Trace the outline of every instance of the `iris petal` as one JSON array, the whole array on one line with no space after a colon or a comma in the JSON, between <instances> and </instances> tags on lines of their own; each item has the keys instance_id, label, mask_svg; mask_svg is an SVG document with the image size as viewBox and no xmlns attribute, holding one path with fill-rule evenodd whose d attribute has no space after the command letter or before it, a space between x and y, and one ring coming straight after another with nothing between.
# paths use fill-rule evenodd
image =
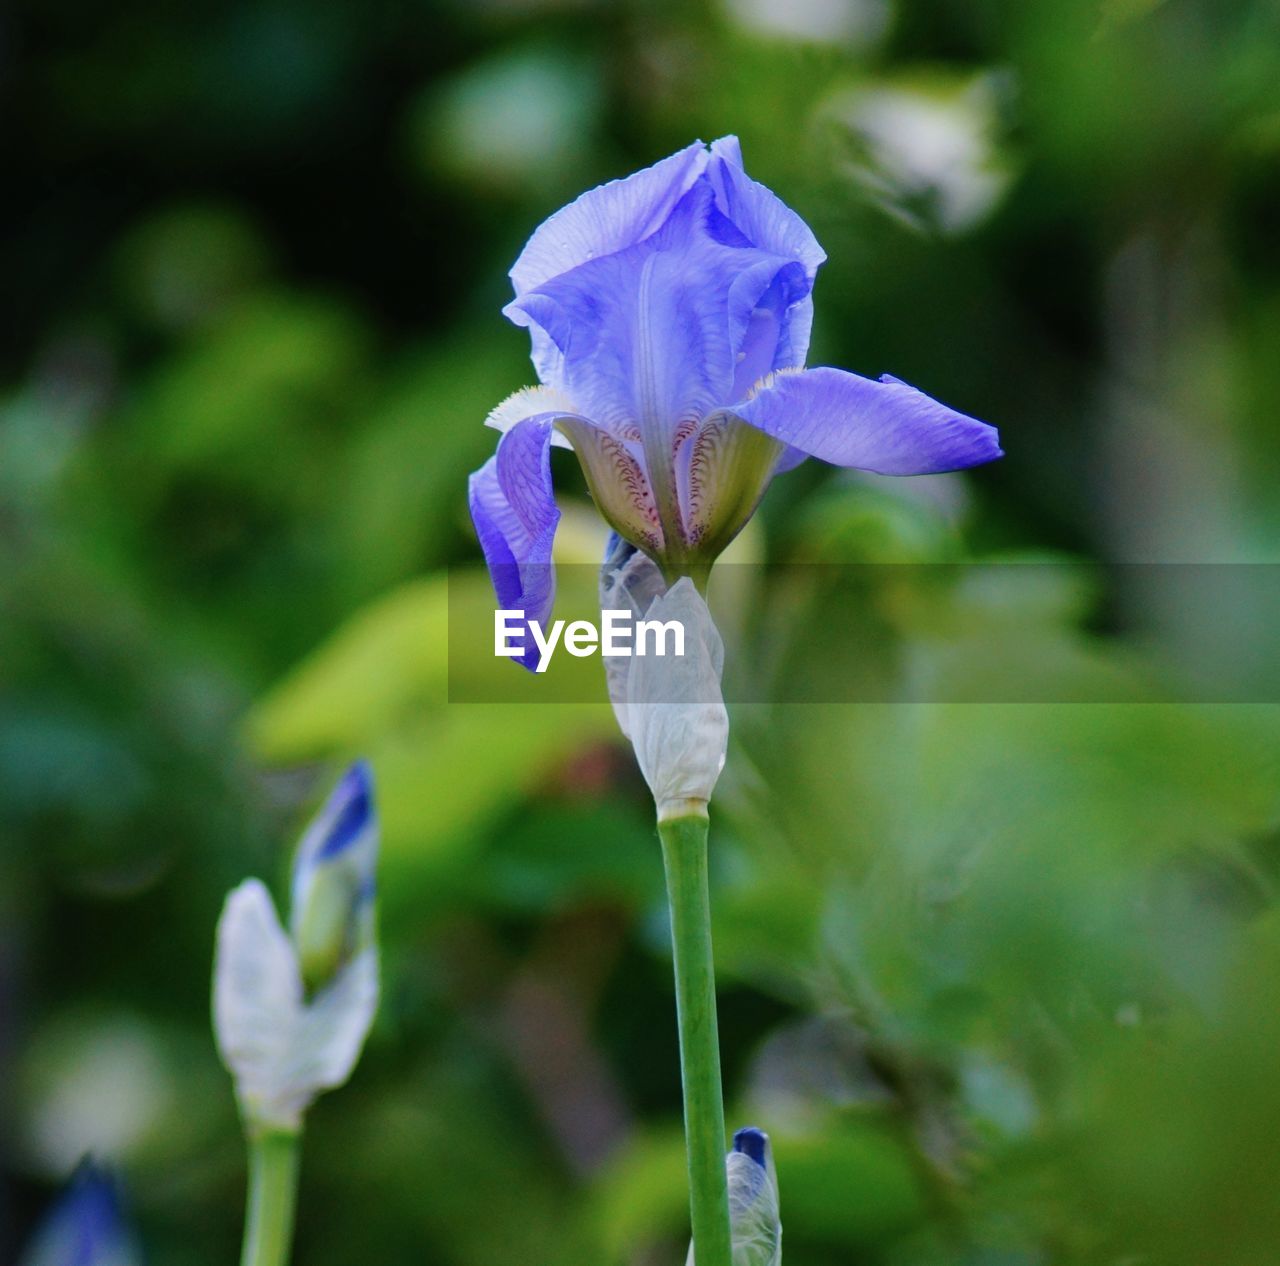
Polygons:
<instances>
[{"instance_id":1,"label":"iris petal","mask_svg":"<svg viewBox=\"0 0 1280 1266\"><path fill-rule=\"evenodd\" d=\"M504 434L492 459L471 476L469 488L470 510L501 608L524 611L526 620L546 621L554 604L555 581L550 552L560 513L555 503L551 479L550 452L552 430L557 414L538 414L518 422ZM536 646L526 637L528 650L520 662L532 670L537 660Z\"/></svg>"},{"instance_id":2,"label":"iris petal","mask_svg":"<svg viewBox=\"0 0 1280 1266\"><path fill-rule=\"evenodd\" d=\"M803 219L788 207L774 193L745 174L738 138L729 136L712 143L707 178L716 192L717 207L755 247L777 256L797 261L807 285L793 285L785 305L773 312L781 331L774 360L747 382L753 382L769 370L802 366L808 349L813 318L813 306L810 294L817 271L827 256Z\"/></svg>"},{"instance_id":3,"label":"iris petal","mask_svg":"<svg viewBox=\"0 0 1280 1266\"><path fill-rule=\"evenodd\" d=\"M639 441L628 441L580 417L561 417L559 424L578 457L592 495L601 514L614 530L630 541L639 543L652 554L661 552L664 540L661 519L645 466L643 451Z\"/></svg>"},{"instance_id":4,"label":"iris petal","mask_svg":"<svg viewBox=\"0 0 1280 1266\"><path fill-rule=\"evenodd\" d=\"M809 335L813 307L807 296L811 286L798 262L793 261L772 272L745 273L735 284L731 297L731 329L736 355L736 365L731 398L741 399L755 383L773 371L802 365Z\"/></svg>"},{"instance_id":5,"label":"iris petal","mask_svg":"<svg viewBox=\"0 0 1280 1266\"><path fill-rule=\"evenodd\" d=\"M677 449L675 467L687 543L708 556L716 557L750 519L774 474L784 445L725 411L711 414Z\"/></svg>"},{"instance_id":6,"label":"iris petal","mask_svg":"<svg viewBox=\"0 0 1280 1266\"><path fill-rule=\"evenodd\" d=\"M557 386L578 402L583 413L624 441L640 440L665 528L678 520L670 505L670 457L680 440L715 407L733 396L738 351L751 343L755 360L772 369L782 325L777 313L768 327L769 314L757 314L762 298L773 293L780 313L808 286L797 262L744 245L742 236L716 209L711 185L701 180L685 196L661 230L639 245L587 263L512 302L506 312L515 322L540 328L563 356Z\"/></svg>"},{"instance_id":7,"label":"iris petal","mask_svg":"<svg viewBox=\"0 0 1280 1266\"><path fill-rule=\"evenodd\" d=\"M718 209L757 247L771 253L800 261L810 281L827 257L804 220L771 191L746 175L736 137L726 137L712 144L707 176L715 190Z\"/></svg>"},{"instance_id":8,"label":"iris petal","mask_svg":"<svg viewBox=\"0 0 1280 1266\"><path fill-rule=\"evenodd\" d=\"M705 168L709 157L701 142L697 142L638 173L590 190L546 220L533 235L509 272L517 297L589 261L625 249L657 231Z\"/></svg>"},{"instance_id":9,"label":"iris petal","mask_svg":"<svg viewBox=\"0 0 1280 1266\"><path fill-rule=\"evenodd\" d=\"M1001 456L996 429L951 409L905 383L886 375L879 382L833 368L819 368L800 372L778 374L751 398L729 410L744 421L808 454L837 465L853 467L889 475L914 475L963 469Z\"/></svg>"}]
</instances>

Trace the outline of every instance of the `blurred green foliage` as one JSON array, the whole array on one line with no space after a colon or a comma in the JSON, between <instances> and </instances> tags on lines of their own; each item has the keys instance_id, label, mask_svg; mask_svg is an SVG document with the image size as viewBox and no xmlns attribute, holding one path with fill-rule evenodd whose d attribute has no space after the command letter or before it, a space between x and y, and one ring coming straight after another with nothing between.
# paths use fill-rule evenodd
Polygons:
<instances>
[{"instance_id":1,"label":"blurred green foliage","mask_svg":"<svg viewBox=\"0 0 1280 1266\"><path fill-rule=\"evenodd\" d=\"M530 376L522 335L500 320L507 266L540 219L583 189L703 137L739 132L750 168L809 219L831 257L819 281L813 362L895 373L1001 427L1009 457L970 476L889 484L806 466L774 485L743 556L784 561L957 561L970 557L1272 562L1279 548L1280 14L1270 0L947 0L721 0L713 4L513 0L320 7L284 0L189 5L16 0L0 19L6 338L0 346L0 1257L8 1261L84 1150L120 1166L155 1266L231 1261L238 1242L244 1165L232 1096L207 1032L213 925L225 890L251 872L279 884L293 837L334 767L357 752L371 756L382 794L385 1003L356 1079L312 1113L303 1176L299 1262L647 1266L683 1260L685 1221L675 1033L658 859L645 792L605 705L449 703L449 603L488 601L446 571L476 554L463 508L465 476L492 450L483 415ZM875 585L842 608L804 586L766 599L724 578L740 663L879 681L989 684L1031 673L1128 700L1107 705L741 705L714 819L714 895L730 1120L774 1135L792 1266L1272 1266L1280 1243L1280 923L1280 718L1275 707L1155 704L1143 628L1195 647L1207 630L1266 639L1272 616L1210 609L1111 613L1064 566L1043 592ZM602 537L568 464L564 558L594 562ZM876 654L852 654L847 630L871 626Z\"/></svg>"}]
</instances>

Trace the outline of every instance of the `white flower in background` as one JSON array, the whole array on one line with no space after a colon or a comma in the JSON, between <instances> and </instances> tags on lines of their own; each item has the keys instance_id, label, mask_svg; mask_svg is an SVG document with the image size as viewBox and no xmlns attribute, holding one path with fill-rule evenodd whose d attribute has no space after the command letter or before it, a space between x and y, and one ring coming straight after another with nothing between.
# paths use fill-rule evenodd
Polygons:
<instances>
[{"instance_id":1,"label":"white flower in background","mask_svg":"<svg viewBox=\"0 0 1280 1266\"><path fill-rule=\"evenodd\" d=\"M377 830L369 768L360 762L346 774L304 836L294 860L291 935L286 934L267 888L255 878L246 881L230 893L218 925L214 985L214 1028L222 1058L234 1078L243 1113L251 1126L261 1130L297 1131L303 1114L317 1094L345 1083L354 1068L377 1007L379 984L374 918Z\"/></svg>"},{"instance_id":2,"label":"white flower in background","mask_svg":"<svg viewBox=\"0 0 1280 1266\"><path fill-rule=\"evenodd\" d=\"M778 1185L768 1135L752 1126L736 1131L732 1150L726 1159L732 1244L733 1266L780 1266L782 1259ZM691 1245L686 1266L695 1266L695 1255Z\"/></svg>"},{"instance_id":3,"label":"white flower in background","mask_svg":"<svg viewBox=\"0 0 1280 1266\"><path fill-rule=\"evenodd\" d=\"M629 609L651 622L676 622L683 630L683 654L605 657L609 695L622 731L632 742L640 768L654 796L659 821L704 811L726 759L729 722L720 686L724 659L723 643L705 602L687 576L665 591L660 570L645 554L613 535L601 574L601 599L603 609Z\"/></svg>"},{"instance_id":4,"label":"white flower in background","mask_svg":"<svg viewBox=\"0 0 1280 1266\"><path fill-rule=\"evenodd\" d=\"M862 156L849 166L853 176L885 210L915 227L955 235L976 227L994 210L1010 185L1013 170L999 143L1001 98L1008 90L1006 78L994 73L953 79L936 76L925 79L889 82L837 96L829 111L858 142Z\"/></svg>"},{"instance_id":5,"label":"white flower in background","mask_svg":"<svg viewBox=\"0 0 1280 1266\"><path fill-rule=\"evenodd\" d=\"M727 12L740 26L760 36L806 43L833 44L861 49L876 45L887 31L891 16L889 0L726 0Z\"/></svg>"}]
</instances>

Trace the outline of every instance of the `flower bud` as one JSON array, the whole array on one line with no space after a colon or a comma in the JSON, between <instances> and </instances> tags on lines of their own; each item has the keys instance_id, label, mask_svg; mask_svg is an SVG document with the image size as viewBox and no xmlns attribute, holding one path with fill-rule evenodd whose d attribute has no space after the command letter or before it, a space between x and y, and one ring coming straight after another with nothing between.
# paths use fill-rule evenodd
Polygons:
<instances>
[{"instance_id":1,"label":"flower bud","mask_svg":"<svg viewBox=\"0 0 1280 1266\"><path fill-rule=\"evenodd\" d=\"M732 1149L726 1158L733 1266L781 1266L781 1229L779 1217L779 1200L777 1179L767 1134L753 1126L736 1131ZM686 1266L694 1266L695 1255L691 1244Z\"/></svg>"},{"instance_id":2,"label":"flower bud","mask_svg":"<svg viewBox=\"0 0 1280 1266\"><path fill-rule=\"evenodd\" d=\"M230 893L218 925L214 985L214 1027L220 1053L235 1082L243 1114L253 1129L298 1130L304 1111L321 1091L343 1085L354 1067L376 1010L379 987L374 922L376 831L369 769L360 763L349 771L305 834L297 852L293 877L293 940L286 934L267 888L257 879L248 880Z\"/></svg>"},{"instance_id":3,"label":"flower bud","mask_svg":"<svg viewBox=\"0 0 1280 1266\"><path fill-rule=\"evenodd\" d=\"M666 592L666 583L658 566L645 553L613 531L608 540L599 580L599 596L602 610L629 610L634 618L643 617L653 601ZM627 709L627 684L632 660L630 656L603 654L608 692L620 728L627 739L632 738Z\"/></svg>"},{"instance_id":4,"label":"flower bud","mask_svg":"<svg viewBox=\"0 0 1280 1266\"><path fill-rule=\"evenodd\" d=\"M349 769L303 836L295 856L292 881L290 927L305 985L310 992L323 986L360 949L372 944L377 846L371 771L365 762L358 762Z\"/></svg>"},{"instance_id":5,"label":"flower bud","mask_svg":"<svg viewBox=\"0 0 1280 1266\"><path fill-rule=\"evenodd\" d=\"M720 686L724 655L722 640L703 599L687 576L649 604L645 619L665 624L674 621L683 628L684 654L636 655L631 659L625 689L627 724L639 764L655 800L659 821L704 812L725 761L729 724Z\"/></svg>"},{"instance_id":6,"label":"flower bud","mask_svg":"<svg viewBox=\"0 0 1280 1266\"><path fill-rule=\"evenodd\" d=\"M22 1266L139 1266L140 1254L122 1215L115 1184L108 1173L87 1160L78 1168L67 1189L37 1231L22 1260Z\"/></svg>"}]
</instances>

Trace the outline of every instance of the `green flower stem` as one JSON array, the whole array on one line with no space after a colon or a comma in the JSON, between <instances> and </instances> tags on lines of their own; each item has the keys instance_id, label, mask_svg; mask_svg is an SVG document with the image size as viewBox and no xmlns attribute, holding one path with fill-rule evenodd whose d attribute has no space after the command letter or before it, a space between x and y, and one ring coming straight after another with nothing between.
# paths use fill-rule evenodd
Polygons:
<instances>
[{"instance_id":1,"label":"green flower stem","mask_svg":"<svg viewBox=\"0 0 1280 1266\"><path fill-rule=\"evenodd\" d=\"M697 1266L732 1266L725 1156L726 1147L710 919L707 855L708 821L704 812L659 822L671 916L693 1238Z\"/></svg>"},{"instance_id":2,"label":"green flower stem","mask_svg":"<svg viewBox=\"0 0 1280 1266\"><path fill-rule=\"evenodd\" d=\"M299 1168L300 1136L296 1133L250 1130L249 1135L249 1198L241 1262L241 1266L287 1266L292 1240Z\"/></svg>"}]
</instances>

